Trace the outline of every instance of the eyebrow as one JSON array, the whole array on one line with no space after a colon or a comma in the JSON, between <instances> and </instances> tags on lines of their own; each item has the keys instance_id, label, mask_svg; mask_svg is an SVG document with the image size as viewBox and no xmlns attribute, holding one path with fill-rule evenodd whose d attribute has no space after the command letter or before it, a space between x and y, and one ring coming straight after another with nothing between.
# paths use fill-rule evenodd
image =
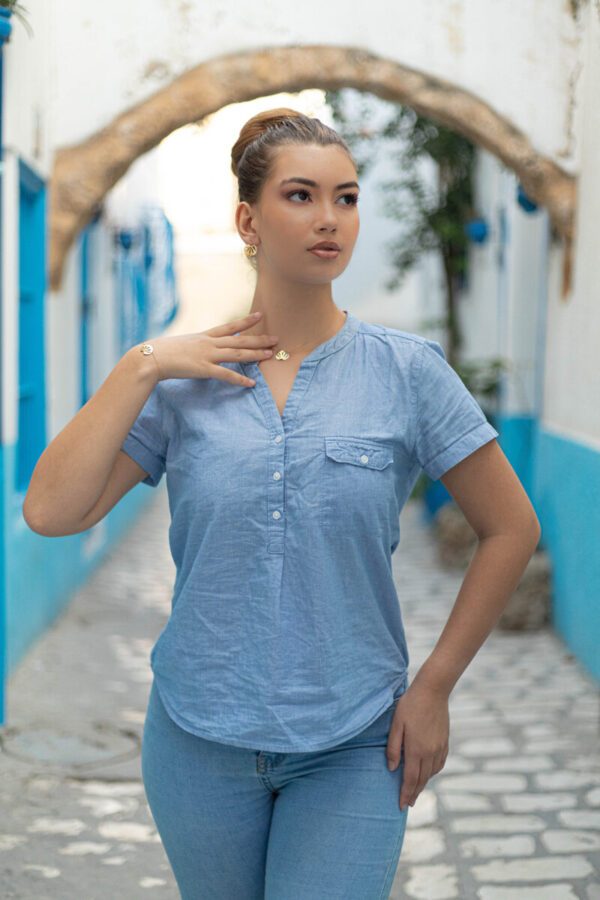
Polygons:
<instances>
[{"instance_id":1,"label":"eyebrow","mask_svg":"<svg viewBox=\"0 0 600 900\"><path fill-rule=\"evenodd\" d=\"M304 184L315 187L319 186L317 182L306 178L300 177L293 177L281 181L280 186L290 182L296 182ZM355 180L339 184L335 188L335 190L351 187L355 187L360 189L358 184Z\"/></svg>"}]
</instances>

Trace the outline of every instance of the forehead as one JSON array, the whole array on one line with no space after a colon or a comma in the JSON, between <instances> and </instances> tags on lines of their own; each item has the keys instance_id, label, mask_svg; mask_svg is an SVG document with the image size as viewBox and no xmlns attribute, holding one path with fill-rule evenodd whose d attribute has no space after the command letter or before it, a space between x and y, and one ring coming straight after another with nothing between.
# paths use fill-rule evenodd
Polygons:
<instances>
[{"instance_id":1,"label":"forehead","mask_svg":"<svg viewBox=\"0 0 600 900\"><path fill-rule=\"evenodd\" d=\"M324 146L309 144L311 145L285 145L277 149L274 156L274 162L270 178L278 187L280 180L297 176L311 179L324 186L332 186L343 181L356 180L356 169L344 148L338 145L328 145Z\"/></svg>"}]
</instances>

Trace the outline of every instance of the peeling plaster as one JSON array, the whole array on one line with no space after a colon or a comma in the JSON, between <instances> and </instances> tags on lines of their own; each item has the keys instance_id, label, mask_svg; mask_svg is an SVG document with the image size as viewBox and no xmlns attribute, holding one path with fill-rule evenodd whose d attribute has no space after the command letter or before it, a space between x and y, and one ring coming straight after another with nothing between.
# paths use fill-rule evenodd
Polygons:
<instances>
[{"instance_id":1,"label":"peeling plaster","mask_svg":"<svg viewBox=\"0 0 600 900\"><path fill-rule=\"evenodd\" d=\"M173 72L171 66L165 60L151 60L145 66L140 77L140 81L154 80L159 82L164 81L168 78L173 76Z\"/></svg>"},{"instance_id":2,"label":"peeling plaster","mask_svg":"<svg viewBox=\"0 0 600 900\"><path fill-rule=\"evenodd\" d=\"M577 103L577 84L584 66L579 61L570 74L568 80L567 103L565 113L565 142L562 149L557 150L557 157L565 159L569 159L574 155L576 138L574 128L574 122Z\"/></svg>"},{"instance_id":3,"label":"peeling plaster","mask_svg":"<svg viewBox=\"0 0 600 900\"><path fill-rule=\"evenodd\" d=\"M462 0L453 0L449 5L446 18L442 23L446 31L448 41L448 45L452 53L456 56L462 55L465 49L464 38L463 11L464 12Z\"/></svg>"}]
</instances>

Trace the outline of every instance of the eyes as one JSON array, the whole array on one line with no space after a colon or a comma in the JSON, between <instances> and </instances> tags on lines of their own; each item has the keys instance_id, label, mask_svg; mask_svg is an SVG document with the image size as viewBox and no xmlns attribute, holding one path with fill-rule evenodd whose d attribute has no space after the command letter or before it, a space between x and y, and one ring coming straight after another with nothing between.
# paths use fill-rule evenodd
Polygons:
<instances>
[{"instance_id":1,"label":"eyes","mask_svg":"<svg viewBox=\"0 0 600 900\"><path fill-rule=\"evenodd\" d=\"M358 193L351 192L343 195L338 199L342 199L349 198L349 203L343 204L349 206L356 206L359 200L359 196ZM303 194L310 197L310 192L304 189L298 189L292 192L291 192L286 195L288 199L298 194Z\"/></svg>"}]
</instances>

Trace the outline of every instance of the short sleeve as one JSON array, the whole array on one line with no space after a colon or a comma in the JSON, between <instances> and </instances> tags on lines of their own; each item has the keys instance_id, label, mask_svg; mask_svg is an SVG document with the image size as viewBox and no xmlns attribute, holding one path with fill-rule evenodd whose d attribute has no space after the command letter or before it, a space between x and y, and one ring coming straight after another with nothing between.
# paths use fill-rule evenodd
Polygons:
<instances>
[{"instance_id":1,"label":"short sleeve","mask_svg":"<svg viewBox=\"0 0 600 900\"><path fill-rule=\"evenodd\" d=\"M415 414L416 418L414 452L421 467L432 480L437 480L448 470L487 442L499 436L498 431L488 422L484 413L457 373L448 363L441 344L426 338L416 362Z\"/></svg>"},{"instance_id":2,"label":"short sleeve","mask_svg":"<svg viewBox=\"0 0 600 900\"><path fill-rule=\"evenodd\" d=\"M159 392L159 381L153 389L120 448L149 473L141 482L155 488L160 481L166 466L167 438L163 427L162 404Z\"/></svg>"}]
</instances>

